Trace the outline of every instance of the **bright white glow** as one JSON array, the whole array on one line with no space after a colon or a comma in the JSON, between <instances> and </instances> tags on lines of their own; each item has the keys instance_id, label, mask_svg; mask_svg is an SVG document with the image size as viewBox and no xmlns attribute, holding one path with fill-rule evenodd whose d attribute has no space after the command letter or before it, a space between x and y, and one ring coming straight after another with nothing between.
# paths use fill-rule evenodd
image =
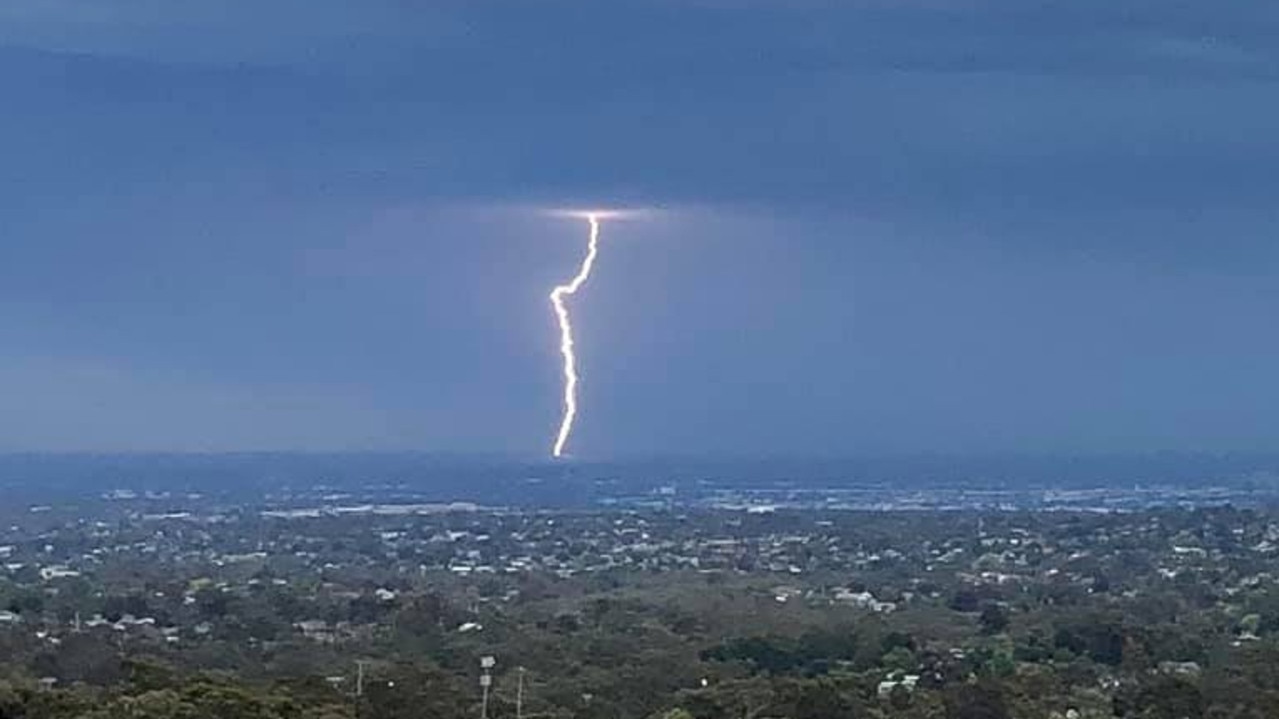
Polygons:
<instances>
[{"instance_id":1,"label":"bright white glow","mask_svg":"<svg viewBox=\"0 0 1279 719\"><path fill-rule=\"evenodd\" d=\"M592 209L566 208L544 210L544 212L553 217L590 220L593 216L597 221L614 220L628 220L641 219L651 214L653 210L643 209L598 208Z\"/></svg>"},{"instance_id":2,"label":"bright white glow","mask_svg":"<svg viewBox=\"0 0 1279 719\"><path fill-rule=\"evenodd\" d=\"M577 413L577 387L579 379L574 344L573 330L570 314L565 303L565 298L574 295L589 278L598 253L601 213L586 212L572 216L584 216L590 224L590 232L587 254L577 274L569 283L555 287L549 296L557 318L561 336L560 348L563 359L564 391L563 400L564 411L562 421L552 451L553 458L561 458L573 428Z\"/></svg>"}]
</instances>

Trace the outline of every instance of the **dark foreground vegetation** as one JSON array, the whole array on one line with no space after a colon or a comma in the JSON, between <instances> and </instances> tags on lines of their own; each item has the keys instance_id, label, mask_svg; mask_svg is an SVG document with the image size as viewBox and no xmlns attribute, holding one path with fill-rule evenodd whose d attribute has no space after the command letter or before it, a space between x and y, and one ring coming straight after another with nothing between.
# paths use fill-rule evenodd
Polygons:
<instances>
[{"instance_id":1,"label":"dark foreground vegetation","mask_svg":"<svg viewBox=\"0 0 1279 719\"><path fill-rule=\"evenodd\" d=\"M0 535L0 719L106 719L473 718L481 715L480 657L496 657L488 716L698 719L948 717L959 719L1125 717L1147 719L1279 717L1279 514L1228 509L1166 510L1127 514L1026 513L678 512L513 513L431 510L278 514L211 508L158 514L140 503L126 507L23 510Z\"/></svg>"}]
</instances>

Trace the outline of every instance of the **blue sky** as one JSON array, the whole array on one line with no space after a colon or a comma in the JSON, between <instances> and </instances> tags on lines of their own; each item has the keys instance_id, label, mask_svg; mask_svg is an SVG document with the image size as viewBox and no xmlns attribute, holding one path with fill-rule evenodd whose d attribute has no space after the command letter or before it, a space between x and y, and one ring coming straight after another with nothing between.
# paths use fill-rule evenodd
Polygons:
<instances>
[{"instance_id":1,"label":"blue sky","mask_svg":"<svg viewBox=\"0 0 1279 719\"><path fill-rule=\"evenodd\" d=\"M1279 449L1279 332L1279 204L1279 9L1259 2L739 0L241 2L17 0L0 7L0 396L0 450L406 449L542 453L558 421L558 363L547 289L570 275L581 254L585 227L538 213L546 206L610 203L664 208L654 220L607 225L598 273L576 303L583 365L582 421L572 447L582 456L665 453L847 454L910 451L1077 451Z\"/></svg>"}]
</instances>

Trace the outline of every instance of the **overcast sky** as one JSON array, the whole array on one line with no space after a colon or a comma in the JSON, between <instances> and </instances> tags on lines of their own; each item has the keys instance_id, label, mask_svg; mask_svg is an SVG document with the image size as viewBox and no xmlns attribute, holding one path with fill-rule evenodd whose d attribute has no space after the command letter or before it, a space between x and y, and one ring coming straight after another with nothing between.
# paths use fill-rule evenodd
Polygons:
<instances>
[{"instance_id":1,"label":"overcast sky","mask_svg":"<svg viewBox=\"0 0 1279 719\"><path fill-rule=\"evenodd\" d=\"M577 455L696 454L1279 449L1279 5L1251 0L1184 3L1165 0L220 0L7 0L0 16L0 450L405 449L544 453L559 419L559 364L547 290L572 274L584 248L585 226L539 213L541 207L614 204L663 208L649 220L607 225L596 275L575 301L583 377L581 423L571 445Z\"/></svg>"}]
</instances>

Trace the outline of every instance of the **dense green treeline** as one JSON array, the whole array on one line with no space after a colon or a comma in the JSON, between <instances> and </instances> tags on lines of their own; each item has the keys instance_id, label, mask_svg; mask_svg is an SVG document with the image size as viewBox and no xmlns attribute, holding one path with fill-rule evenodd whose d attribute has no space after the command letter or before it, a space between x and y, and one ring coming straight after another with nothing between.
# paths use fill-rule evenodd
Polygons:
<instances>
[{"instance_id":1,"label":"dense green treeline","mask_svg":"<svg viewBox=\"0 0 1279 719\"><path fill-rule=\"evenodd\" d=\"M475 549L459 538L462 524L420 531L431 558L452 557L450 565L433 568L420 558L397 565L412 523L364 528L347 523L270 530L288 550L184 560L190 539L176 540L169 565L130 557L101 562L81 576L44 577L24 565L0 579L0 719L303 719L476 719L481 716L480 656L497 657L488 712L493 719L903 719L1247 719L1279 716L1279 517L1228 510L1105 516L988 515L787 515L778 517L626 515L625 551L661 561L595 571L455 571L460 559L491 568L532 553L524 545L493 549L494 526L470 527ZM607 515L554 519L545 543L593 568L605 553L601 537L624 519ZM735 568L706 570L690 560L700 553ZM38 539L27 549L37 560L52 539ZM130 528L127 547L146 545L145 534ZM194 530L178 524L165 538Z\"/></svg>"}]
</instances>

